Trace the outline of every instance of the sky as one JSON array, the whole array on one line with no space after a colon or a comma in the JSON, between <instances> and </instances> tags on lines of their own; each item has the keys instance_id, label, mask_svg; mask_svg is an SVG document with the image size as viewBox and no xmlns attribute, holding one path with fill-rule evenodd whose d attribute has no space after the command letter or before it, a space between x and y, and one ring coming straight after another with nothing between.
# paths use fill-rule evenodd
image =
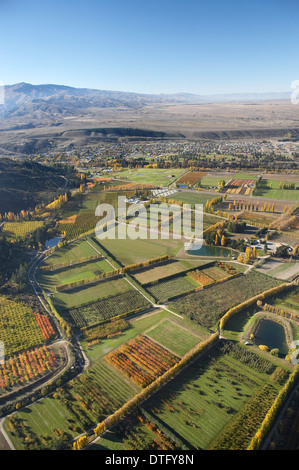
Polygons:
<instances>
[{"instance_id":1,"label":"sky","mask_svg":"<svg viewBox=\"0 0 299 470\"><path fill-rule=\"evenodd\" d=\"M37 84L58 84L78 87L146 93L174 93L181 92L203 94L290 91L291 82L299 79L299 0L293 0L83 0L0 0L0 81L7 85L22 82Z\"/></svg>"}]
</instances>

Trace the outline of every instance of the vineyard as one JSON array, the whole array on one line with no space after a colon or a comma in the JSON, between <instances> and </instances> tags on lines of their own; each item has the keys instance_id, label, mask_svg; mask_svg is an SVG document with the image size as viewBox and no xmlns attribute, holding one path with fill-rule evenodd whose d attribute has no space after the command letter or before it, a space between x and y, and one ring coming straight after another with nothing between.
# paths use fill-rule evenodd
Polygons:
<instances>
[{"instance_id":1,"label":"vineyard","mask_svg":"<svg viewBox=\"0 0 299 470\"><path fill-rule=\"evenodd\" d=\"M15 353L44 343L45 341L42 331L32 309L24 303L10 300L4 296L0 296L0 340L5 344L5 355L8 356Z\"/></svg>"},{"instance_id":2,"label":"vineyard","mask_svg":"<svg viewBox=\"0 0 299 470\"><path fill-rule=\"evenodd\" d=\"M176 182L177 185L193 185L206 175L206 173L204 172L191 171L180 177Z\"/></svg>"},{"instance_id":3,"label":"vineyard","mask_svg":"<svg viewBox=\"0 0 299 470\"><path fill-rule=\"evenodd\" d=\"M216 284L209 287L209 295L207 295L205 290L198 291L174 302L173 307L181 313L186 315L191 319L205 327L209 328L216 324L222 315L231 308L256 295L281 284L281 282L260 273L251 271L251 272L238 278L230 279L220 284Z\"/></svg>"},{"instance_id":4,"label":"vineyard","mask_svg":"<svg viewBox=\"0 0 299 470\"><path fill-rule=\"evenodd\" d=\"M133 290L109 297L105 298L74 308L68 309L68 314L73 324L81 328L102 322L111 318L126 314L135 312L138 309L144 309L150 306L149 302L137 291Z\"/></svg>"},{"instance_id":5,"label":"vineyard","mask_svg":"<svg viewBox=\"0 0 299 470\"><path fill-rule=\"evenodd\" d=\"M187 275L197 283L202 286L212 285L214 282L229 278L231 276L236 275L239 271L235 267L223 262L215 261L214 265L188 272Z\"/></svg>"},{"instance_id":6,"label":"vineyard","mask_svg":"<svg viewBox=\"0 0 299 470\"><path fill-rule=\"evenodd\" d=\"M101 339L114 337L129 328L130 328L130 324L124 319L119 319L121 320L116 320L107 322L91 328L84 329L84 338L88 341L88 345L90 345L97 341Z\"/></svg>"},{"instance_id":7,"label":"vineyard","mask_svg":"<svg viewBox=\"0 0 299 470\"><path fill-rule=\"evenodd\" d=\"M204 272L200 270L195 270L188 273L188 276L201 286L204 286L212 284L214 281L214 279L213 279Z\"/></svg>"},{"instance_id":8,"label":"vineyard","mask_svg":"<svg viewBox=\"0 0 299 470\"><path fill-rule=\"evenodd\" d=\"M142 387L146 387L170 368L179 361L179 358L145 336L141 334L140 336L131 340L106 356L106 360L118 368L128 377L140 386Z\"/></svg>"},{"instance_id":9,"label":"vineyard","mask_svg":"<svg viewBox=\"0 0 299 470\"><path fill-rule=\"evenodd\" d=\"M42 315L36 312L34 312L35 318L40 328L43 337L46 341L53 337L55 334L55 332L51 323L49 319L46 315Z\"/></svg>"},{"instance_id":10,"label":"vineyard","mask_svg":"<svg viewBox=\"0 0 299 470\"><path fill-rule=\"evenodd\" d=\"M83 234L90 231L94 230L98 221L100 220L99 217L96 217L94 211L83 211L77 215L73 223L63 223L59 222L58 227L59 231L65 235L66 240L71 240L75 239L79 237Z\"/></svg>"},{"instance_id":11,"label":"vineyard","mask_svg":"<svg viewBox=\"0 0 299 470\"><path fill-rule=\"evenodd\" d=\"M0 387L2 391L18 385L24 385L28 382L36 380L44 375L54 367L56 360L54 352L44 345L44 346L37 348L28 350L17 355L10 356L5 362L5 364L0 365Z\"/></svg>"},{"instance_id":12,"label":"vineyard","mask_svg":"<svg viewBox=\"0 0 299 470\"><path fill-rule=\"evenodd\" d=\"M176 277L172 279L166 280L165 281L161 280L159 282L147 287L147 291L155 298L159 301L162 302L166 301L176 296L190 292L195 289L196 286L189 280L187 276L182 276L180 277Z\"/></svg>"},{"instance_id":13,"label":"vineyard","mask_svg":"<svg viewBox=\"0 0 299 470\"><path fill-rule=\"evenodd\" d=\"M20 239L25 238L31 234L39 228L43 227L43 222L41 221L22 221L20 222L9 222L5 223L3 230L4 233L11 239Z\"/></svg>"}]
</instances>

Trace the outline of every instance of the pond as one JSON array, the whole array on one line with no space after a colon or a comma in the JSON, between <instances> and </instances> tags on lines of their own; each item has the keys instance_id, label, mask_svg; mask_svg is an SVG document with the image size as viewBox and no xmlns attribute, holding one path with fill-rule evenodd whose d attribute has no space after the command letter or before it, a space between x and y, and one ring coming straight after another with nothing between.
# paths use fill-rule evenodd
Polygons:
<instances>
[{"instance_id":1,"label":"pond","mask_svg":"<svg viewBox=\"0 0 299 470\"><path fill-rule=\"evenodd\" d=\"M46 241L45 244L46 249L52 248L56 246L59 242L61 239L61 237L56 237Z\"/></svg>"},{"instance_id":2,"label":"pond","mask_svg":"<svg viewBox=\"0 0 299 470\"><path fill-rule=\"evenodd\" d=\"M269 350L276 348L278 348L282 355L286 355L288 352L288 347L284 327L280 324L274 321L267 319L263 319L258 323L257 329L255 333L253 342L257 345L265 345L269 347Z\"/></svg>"},{"instance_id":3,"label":"pond","mask_svg":"<svg viewBox=\"0 0 299 470\"><path fill-rule=\"evenodd\" d=\"M197 249L190 249L188 250L188 254L192 255L203 256L222 257L237 256L234 252L227 248L215 246L205 245L204 244L201 248Z\"/></svg>"}]
</instances>

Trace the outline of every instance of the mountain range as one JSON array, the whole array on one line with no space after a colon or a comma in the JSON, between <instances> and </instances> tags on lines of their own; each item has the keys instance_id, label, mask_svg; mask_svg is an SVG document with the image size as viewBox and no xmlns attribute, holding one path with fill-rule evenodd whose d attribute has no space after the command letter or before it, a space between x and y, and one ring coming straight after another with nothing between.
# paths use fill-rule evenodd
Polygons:
<instances>
[{"instance_id":1,"label":"mountain range","mask_svg":"<svg viewBox=\"0 0 299 470\"><path fill-rule=\"evenodd\" d=\"M254 93L232 94L199 95L188 93L164 94L144 94L128 92L69 87L61 85L49 84L34 85L26 83L20 83L5 86L5 98L4 105L0 105L0 118L14 118L30 116L33 119L39 120L49 118L61 118L84 113L96 108L114 108L137 109L151 104L180 103L200 103L245 102L275 100L286 100L290 98L290 93L286 92L278 93Z\"/></svg>"}]
</instances>

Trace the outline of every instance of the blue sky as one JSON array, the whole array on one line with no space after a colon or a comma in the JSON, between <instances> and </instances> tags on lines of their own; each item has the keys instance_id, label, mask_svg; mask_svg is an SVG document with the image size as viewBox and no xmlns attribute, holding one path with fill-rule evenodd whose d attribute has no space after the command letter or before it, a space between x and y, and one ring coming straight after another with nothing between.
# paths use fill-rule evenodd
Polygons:
<instances>
[{"instance_id":1,"label":"blue sky","mask_svg":"<svg viewBox=\"0 0 299 470\"><path fill-rule=\"evenodd\" d=\"M291 82L299 79L299 4L298 0L113 0L37 0L0 0L0 80L6 84L21 82L62 84L70 86L149 93L166 93L185 92L202 94L268 91L289 91Z\"/></svg>"}]
</instances>

